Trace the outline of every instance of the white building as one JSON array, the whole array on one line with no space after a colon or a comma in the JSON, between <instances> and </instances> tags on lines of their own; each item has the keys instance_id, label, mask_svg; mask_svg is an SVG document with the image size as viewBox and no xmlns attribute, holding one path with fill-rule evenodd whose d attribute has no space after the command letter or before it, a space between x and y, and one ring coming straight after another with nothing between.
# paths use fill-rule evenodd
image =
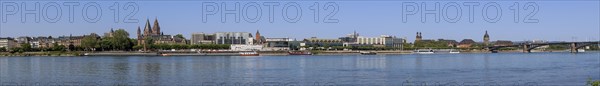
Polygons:
<instances>
[{"instance_id":1,"label":"white building","mask_svg":"<svg viewBox=\"0 0 600 86\"><path fill-rule=\"evenodd\" d=\"M254 45L238 44L232 44L231 46L230 44L230 49L233 51L258 51L263 50L263 46L261 45Z\"/></svg>"},{"instance_id":2,"label":"white building","mask_svg":"<svg viewBox=\"0 0 600 86\"><path fill-rule=\"evenodd\" d=\"M402 38L398 38L391 36L386 35L382 35L379 37L362 37L362 36L357 38L357 41L353 44L362 45L382 45L388 47L401 47L403 43L404 42Z\"/></svg>"},{"instance_id":3,"label":"white building","mask_svg":"<svg viewBox=\"0 0 600 86\"><path fill-rule=\"evenodd\" d=\"M248 40L253 40L248 38L252 38L252 37L251 33L245 32L218 32L216 33L215 34L215 43L218 44L247 44Z\"/></svg>"},{"instance_id":4,"label":"white building","mask_svg":"<svg viewBox=\"0 0 600 86\"><path fill-rule=\"evenodd\" d=\"M0 48L4 48L8 49L13 48L18 46L17 41L12 38L0 38Z\"/></svg>"}]
</instances>

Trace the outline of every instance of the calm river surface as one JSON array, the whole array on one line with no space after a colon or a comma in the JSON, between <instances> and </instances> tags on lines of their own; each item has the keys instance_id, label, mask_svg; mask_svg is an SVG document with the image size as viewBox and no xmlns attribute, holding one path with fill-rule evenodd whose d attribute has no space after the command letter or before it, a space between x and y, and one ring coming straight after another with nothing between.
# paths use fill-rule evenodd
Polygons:
<instances>
[{"instance_id":1,"label":"calm river surface","mask_svg":"<svg viewBox=\"0 0 600 86\"><path fill-rule=\"evenodd\" d=\"M373 55L369 56L363 55L287 56L261 56L249 57L233 56L211 57L185 56L159 57L0 57L0 85L214 85L235 86L280 85L394 85L511 85L585 85L589 78L600 80L600 54L596 51L576 54L566 53L501 53L469 54L445 54L423 55Z\"/></svg>"}]
</instances>

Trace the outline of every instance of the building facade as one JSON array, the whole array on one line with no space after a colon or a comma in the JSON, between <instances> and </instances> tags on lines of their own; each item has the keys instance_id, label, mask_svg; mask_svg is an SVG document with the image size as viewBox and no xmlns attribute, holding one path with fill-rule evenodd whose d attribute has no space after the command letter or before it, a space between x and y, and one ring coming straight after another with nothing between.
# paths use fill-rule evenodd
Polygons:
<instances>
[{"instance_id":1,"label":"building facade","mask_svg":"<svg viewBox=\"0 0 600 86\"><path fill-rule=\"evenodd\" d=\"M0 48L11 49L9 48L14 48L19 46L16 40L12 38L6 37L8 38L0 38Z\"/></svg>"},{"instance_id":2,"label":"building facade","mask_svg":"<svg viewBox=\"0 0 600 86\"><path fill-rule=\"evenodd\" d=\"M463 39L460 43L459 41L458 48L470 48L473 44L477 43L471 39Z\"/></svg>"},{"instance_id":3,"label":"building facade","mask_svg":"<svg viewBox=\"0 0 600 86\"><path fill-rule=\"evenodd\" d=\"M200 32L198 33L192 33L192 37L191 35L192 38L190 40L191 42L190 43L195 45L200 44L215 44L215 38L214 34L207 34Z\"/></svg>"},{"instance_id":4,"label":"building facade","mask_svg":"<svg viewBox=\"0 0 600 86\"><path fill-rule=\"evenodd\" d=\"M404 39L391 36L386 35L382 35L379 37L358 37L356 43L354 44L363 45L379 45L387 47L391 47L398 48L402 47L403 42L404 44Z\"/></svg>"},{"instance_id":5,"label":"building facade","mask_svg":"<svg viewBox=\"0 0 600 86\"><path fill-rule=\"evenodd\" d=\"M264 44L267 50L275 51L278 50L290 50L290 48L292 45L291 43L295 41L296 41L296 40L288 38L266 38L265 40L265 44Z\"/></svg>"},{"instance_id":6,"label":"building facade","mask_svg":"<svg viewBox=\"0 0 600 86\"><path fill-rule=\"evenodd\" d=\"M252 35L250 33L244 32L218 32L216 33L215 34L215 43L218 44L248 44L250 43L246 43L252 38Z\"/></svg>"},{"instance_id":7,"label":"building facade","mask_svg":"<svg viewBox=\"0 0 600 86\"><path fill-rule=\"evenodd\" d=\"M321 39L314 37L310 37L312 38L306 39L303 40L304 44L303 45L311 47L316 47L333 46L343 46L343 41L339 39Z\"/></svg>"}]
</instances>

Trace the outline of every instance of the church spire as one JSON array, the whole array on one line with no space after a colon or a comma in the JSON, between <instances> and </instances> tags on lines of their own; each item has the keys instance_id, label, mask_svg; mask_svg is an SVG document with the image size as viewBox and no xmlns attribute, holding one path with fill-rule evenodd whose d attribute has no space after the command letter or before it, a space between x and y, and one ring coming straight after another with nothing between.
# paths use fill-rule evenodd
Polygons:
<instances>
[{"instance_id":1,"label":"church spire","mask_svg":"<svg viewBox=\"0 0 600 86\"><path fill-rule=\"evenodd\" d=\"M151 33L152 29L149 22L149 19L147 19L146 24L144 30L144 35L149 35Z\"/></svg>"},{"instance_id":2,"label":"church spire","mask_svg":"<svg viewBox=\"0 0 600 86\"><path fill-rule=\"evenodd\" d=\"M156 34L160 34L161 33L159 23L157 18L155 18L154 24L152 30L153 33Z\"/></svg>"},{"instance_id":3,"label":"church spire","mask_svg":"<svg viewBox=\"0 0 600 86\"><path fill-rule=\"evenodd\" d=\"M255 35L256 37L255 36L256 40L255 38L257 44L261 44L262 42L261 33L260 35L259 30L257 30Z\"/></svg>"}]
</instances>

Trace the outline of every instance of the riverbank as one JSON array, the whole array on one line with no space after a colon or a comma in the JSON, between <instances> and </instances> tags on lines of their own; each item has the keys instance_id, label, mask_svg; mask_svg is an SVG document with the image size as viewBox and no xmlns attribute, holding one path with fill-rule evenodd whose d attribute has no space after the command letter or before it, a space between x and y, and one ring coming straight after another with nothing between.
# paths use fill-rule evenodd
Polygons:
<instances>
[{"instance_id":1,"label":"riverbank","mask_svg":"<svg viewBox=\"0 0 600 86\"><path fill-rule=\"evenodd\" d=\"M0 56L8 56L6 57L13 56L240 56L239 52L244 52L242 51L231 51L209 52L201 52L201 53L189 51L171 51L151 52L129 51L114 51L92 52L87 52L79 51L69 52L65 51L65 52L52 51L50 52L26 52L18 53L0 52ZM317 50L313 51L309 51L314 55L361 55L361 52L371 52L375 53L379 55L394 54L413 54L413 51L409 50L376 50L358 51L336 50L331 50L327 51L323 50ZM262 56L282 56L289 55L288 51L258 51L256 52ZM460 51L460 53L492 53L484 50L469 50L467 51ZM523 52L520 50L503 50L498 53L506 53ZM531 52L566 52L562 50L553 50L539 51L535 50Z\"/></svg>"}]
</instances>

